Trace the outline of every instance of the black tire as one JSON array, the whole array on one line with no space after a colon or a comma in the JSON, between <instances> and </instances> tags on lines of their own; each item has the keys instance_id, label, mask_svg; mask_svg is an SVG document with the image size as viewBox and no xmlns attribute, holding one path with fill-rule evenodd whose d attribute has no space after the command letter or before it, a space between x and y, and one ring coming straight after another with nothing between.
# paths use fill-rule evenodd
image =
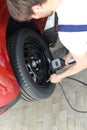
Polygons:
<instances>
[{"instance_id":1,"label":"black tire","mask_svg":"<svg viewBox=\"0 0 87 130\"><path fill-rule=\"evenodd\" d=\"M45 98L48 98L53 92L55 88L55 84L53 84L49 82L47 82L52 71L50 71L50 62L53 58L51 53L48 47L42 37L37 33L30 29L23 29L13 35L12 37L10 42L9 40L10 47L9 45L7 46L11 48L7 50L11 50L7 53L9 53L10 59L14 73L16 77L21 88L23 100L24 99L28 101L37 100Z\"/></svg>"}]
</instances>

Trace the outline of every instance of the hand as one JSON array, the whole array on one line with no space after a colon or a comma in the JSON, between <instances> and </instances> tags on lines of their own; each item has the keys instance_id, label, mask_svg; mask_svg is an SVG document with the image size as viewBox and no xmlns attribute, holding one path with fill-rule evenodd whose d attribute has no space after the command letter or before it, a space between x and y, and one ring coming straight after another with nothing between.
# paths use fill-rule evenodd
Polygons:
<instances>
[{"instance_id":1,"label":"hand","mask_svg":"<svg viewBox=\"0 0 87 130\"><path fill-rule=\"evenodd\" d=\"M57 83L62 81L60 80L62 80L58 74L52 74L49 79L51 83Z\"/></svg>"}]
</instances>

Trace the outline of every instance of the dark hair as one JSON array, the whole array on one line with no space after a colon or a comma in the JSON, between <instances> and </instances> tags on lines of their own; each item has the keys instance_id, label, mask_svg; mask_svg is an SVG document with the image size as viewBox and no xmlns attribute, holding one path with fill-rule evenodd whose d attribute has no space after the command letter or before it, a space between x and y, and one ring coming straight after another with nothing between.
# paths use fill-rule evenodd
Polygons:
<instances>
[{"instance_id":1,"label":"dark hair","mask_svg":"<svg viewBox=\"0 0 87 130\"><path fill-rule=\"evenodd\" d=\"M41 4L47 1L48 0L7 0L7 4L10 15L15 19L22 22L23 21L29 21L31 19L31 15L34 14L33 9L32 11L32 6L39 4Z\"/></svg>"}]
</instances>

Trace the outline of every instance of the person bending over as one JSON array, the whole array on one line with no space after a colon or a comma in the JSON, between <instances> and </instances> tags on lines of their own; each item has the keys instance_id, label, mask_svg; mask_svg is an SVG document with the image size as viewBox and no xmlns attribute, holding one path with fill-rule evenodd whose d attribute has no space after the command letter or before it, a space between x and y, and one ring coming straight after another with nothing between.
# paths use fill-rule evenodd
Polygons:
<instances>
[{"instance_id":1,"label":"person bending over","mask_svg":"<svg viewBox=\"0 0 87 130\"><path fill-rule=\"evenodd\" d=\"M37 19L49 16L50 15L54 12L57 12L58 16L58 33L60 40L65 47L69 50L69 53L64 57L66 65L68 65L68 61L73 57L75 59L76 63L72 65L69 66L68 69L63 72L59 74L52 74L49 79L53 83L57 83L61 81L63 79L70 76L75 74L87 68L87 13L86 15L87 9L87 0L47 0L7 0L7 4L9 12L13 18L21 22L25 21L29 21L31 19Z\"/></svg>"}]
</instances>

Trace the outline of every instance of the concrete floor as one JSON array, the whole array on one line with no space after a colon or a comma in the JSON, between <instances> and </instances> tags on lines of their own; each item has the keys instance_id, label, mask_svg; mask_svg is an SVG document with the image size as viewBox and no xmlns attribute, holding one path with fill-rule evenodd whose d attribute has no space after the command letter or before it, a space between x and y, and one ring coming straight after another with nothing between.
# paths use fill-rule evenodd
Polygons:
<instances>
[{"instance_id":1,"label":"concrete floor","mask_svg":"<svg viewBox=\"0 0 87 130\"><path fill-rule=\"evenodd\" d=\"M29 103L22 100L22 99L9 110L7 112L0 116L0 130L87 130L87 114L78 113L71 109L67 103L61 91L61 90L57 84L54 92L52 96L51 96L47 99L39 101L33 102L29 102ZM78 109L83 110L87 110L87 88L80 84L74 81L72 81L68 79L64 79L62 82L62 84L72 105ZM74 76L73 77L85 82L87 82L87 70L85 70ZM57 51L55 49L54 51L56 55L57 55Z\"/></svg>"}]
</instances>

